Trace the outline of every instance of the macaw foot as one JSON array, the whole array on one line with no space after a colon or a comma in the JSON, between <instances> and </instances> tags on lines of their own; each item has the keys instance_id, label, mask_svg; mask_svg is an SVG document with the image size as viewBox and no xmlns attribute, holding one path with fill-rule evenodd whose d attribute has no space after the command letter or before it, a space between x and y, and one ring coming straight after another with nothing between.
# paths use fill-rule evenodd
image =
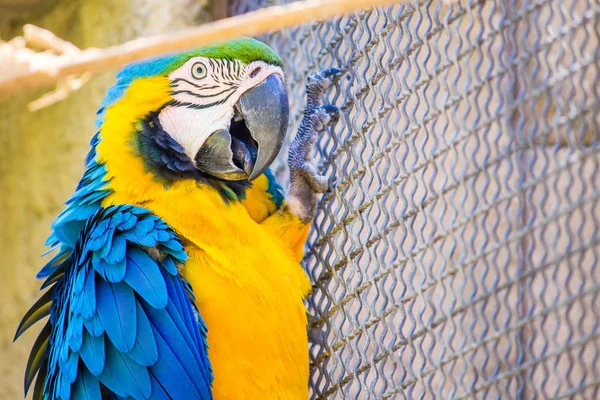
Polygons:
<instances>
[{"instance_id":1,"label":"macaw foot","mask_svg":"<svg viewBox=\"0 0 600 400\"><path fill-rule=\"evenodd\" d=\"M309 76L306 87L307 91L307 99L305 112L297 133L289 148L288 162L290 173L290 189L288 199L288 204L291 212L296 215L305 223L309 222L315 217L317 202L317 195L325 192L329 189L328 178L319 174L313 163L312 152L318 136L332 120L337 117L339 110L335 105L321 105L321 98L326 90L331 86L332 82L341 72L338 68L330 68L316 74Z\"/></svg>"}]
</instances>

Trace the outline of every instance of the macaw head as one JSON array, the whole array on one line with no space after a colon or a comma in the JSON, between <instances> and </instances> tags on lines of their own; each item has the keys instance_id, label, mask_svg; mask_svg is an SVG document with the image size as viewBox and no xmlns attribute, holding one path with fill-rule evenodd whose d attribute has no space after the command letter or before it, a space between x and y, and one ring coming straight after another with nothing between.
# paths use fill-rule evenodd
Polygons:
<instances>
[{"instance_id":1,"label":"macaw head","mask_svg":"<svg viewBox=\"0 0 600 400\"><path fill-rule=\"evenodd\" d=\"M281 60L273 50L259 41L247 37L213 46L141 62L127 66L117 76L119 81L108 93L98 113L101 134L105 136L116 135L110 131L118 130L115 120L135 125L137 136L132 140L137 152L151 170L171 176L187 176L195 173L227 181L251 180L262 174L278 154L284 141L289 115L288 97L285 86Z\"/></svg>"}]
</instances>

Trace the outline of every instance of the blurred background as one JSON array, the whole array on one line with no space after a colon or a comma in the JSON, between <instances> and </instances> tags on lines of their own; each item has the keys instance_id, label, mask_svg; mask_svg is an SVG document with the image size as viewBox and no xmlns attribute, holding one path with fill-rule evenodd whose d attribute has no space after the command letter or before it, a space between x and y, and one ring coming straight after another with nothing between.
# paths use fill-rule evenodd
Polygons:
<instances>
[{"instance_id":1,"label":"blurred background","mask_svg":"<svg viewBox=\"0 0 600 400\"><path fill-rule=\"evenodd\" d=\"M303 102L303 85L308 74L335 65L346 71L327 99L342 107L341 119L317 142L316 157L322 171L335 177L337 187L323 198L309 241L304 264L314 284L307 305L323 335L310 347L312 399L515 398L599 398L600 370L600 260L600 4L595 0L422 0L283 29L260 37L284 57L292 110L290 133L298 126ZM32 113L26 107L44 91L23 93L0 100L0 251L2 261L0 339L0 398L19 398L22 394L22 374L35 329L15 344L10 343L19 318L38 296L34 275L43 263L40 256L51 223L80 178L97 108L115 72L99 75L63 101ZM172 0L91 1L0 0L0 37L5 40L20 34L23 23L34 23L83 48L102 47L290 1L284 0ZM280 179L286 182L285 151L274 166Z\"/></svg>"}]
</instances>

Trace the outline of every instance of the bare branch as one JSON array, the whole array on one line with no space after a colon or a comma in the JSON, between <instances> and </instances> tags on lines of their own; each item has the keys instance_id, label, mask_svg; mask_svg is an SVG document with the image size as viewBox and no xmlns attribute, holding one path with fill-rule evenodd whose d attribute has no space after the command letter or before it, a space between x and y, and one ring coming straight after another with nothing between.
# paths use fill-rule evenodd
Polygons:
<instances>
[{"instance_id":1,"label":"bare branch","mask_svg":"<svg viewBox=\"0 0 600 400\"><path fill-rule=\"evenodd\" d=\"M0 55L1 69L6 81L10 81L20 74L25 75L37 69L43 70L56 61L60 57L75 57L82 54L81 50L71 43L57 37L51 31L32 25L24 25L24 37L18 37L6 43L0 43ZM66 98L71 93L78 90L91 79L92 73L85 72L78 76L68 76L59 80L56 85L56 89L29 104L28 109L33 112L53 104ZM44 50L39 53L26 46Z\"/></svg>"},{"instance_id":2,"label":"bare branch","mask_svg":"<svg viewBox=\"0 0 600 400\"><path fill-rule=\"evenodd\" d=\"M58 82L55 90L44 95L38 99L33 101L28 104L28 111L34 112L49 106L65 99L73 92L77 91L82 87L92 78L92 72L85 72L79 77L69 77L62 81Z\"/></svg>"},{"instance_id":3,"label":"bare branch","mask_svg":"<svg viewBox=\"0 0 600 400\"><path fill-rule=\"evenodd\" d=\"M71 43L55 36L53 33L45 29L29 24L28 24L23 27L25 41L31 46L46 50L52 50L60 54L77 54L82 53L80 49Z\"/></svg>"},{"instance_id":4,"label":"bare branch","mask_svg":"<svg viewBox=\"0 0 600 400\"><path fill-rule=\"evenodd\" d=\"M39 28L27 25L25 34L36 46L62 52L59 56L43 53L29 54L30 62L24 66L22 58L20 63L7 57L16 67L16 71L0 74L0 95L31 89L46 85L54 84L71 76L79 76L86 72L96 73L121 67L130 62L166 53L204 46L242 36L253 36L315 20L323 20L338 15L356 11L369 7L381 6L396 3L409 3L411 0L306 0L285 5L266 8L171 34L133 40L123 44L102 49L88 49L77 53L71 52L73 45L45 32ZM0 63L5 63L3 56L8 42L0 44ZM13 45L9 45L12 51L18 48ZM45 58L39 58L42 54L46 54ZM57 93L54 98L61 96Z\"/></svg>"}]
</instances>

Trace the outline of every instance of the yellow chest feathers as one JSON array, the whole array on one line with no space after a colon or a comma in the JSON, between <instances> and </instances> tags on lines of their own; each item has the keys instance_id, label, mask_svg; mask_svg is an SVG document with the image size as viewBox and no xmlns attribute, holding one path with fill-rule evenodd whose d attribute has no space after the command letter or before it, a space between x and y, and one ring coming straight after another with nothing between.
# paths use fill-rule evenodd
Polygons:
<instances>
[{"instance_id":1,"label":"yellow chest feathers","mask_svg":"<svg viewBox=\"0 0 600 400\"><path fill-rule=\"evenodd\" d=\"M243 205L238 203L226 205L214 189L198 188L182 198L170 198L168 193L144 204L167 222L183 239L189 257L182 272L193 287L200 312L208 328L209 357L211 361L215 378L213 389L215 399L308 399L308 347L306 331L306 315L302 300L310 286L305 273L284 244L251 218Z\"/></svg>"}]
</instances>

